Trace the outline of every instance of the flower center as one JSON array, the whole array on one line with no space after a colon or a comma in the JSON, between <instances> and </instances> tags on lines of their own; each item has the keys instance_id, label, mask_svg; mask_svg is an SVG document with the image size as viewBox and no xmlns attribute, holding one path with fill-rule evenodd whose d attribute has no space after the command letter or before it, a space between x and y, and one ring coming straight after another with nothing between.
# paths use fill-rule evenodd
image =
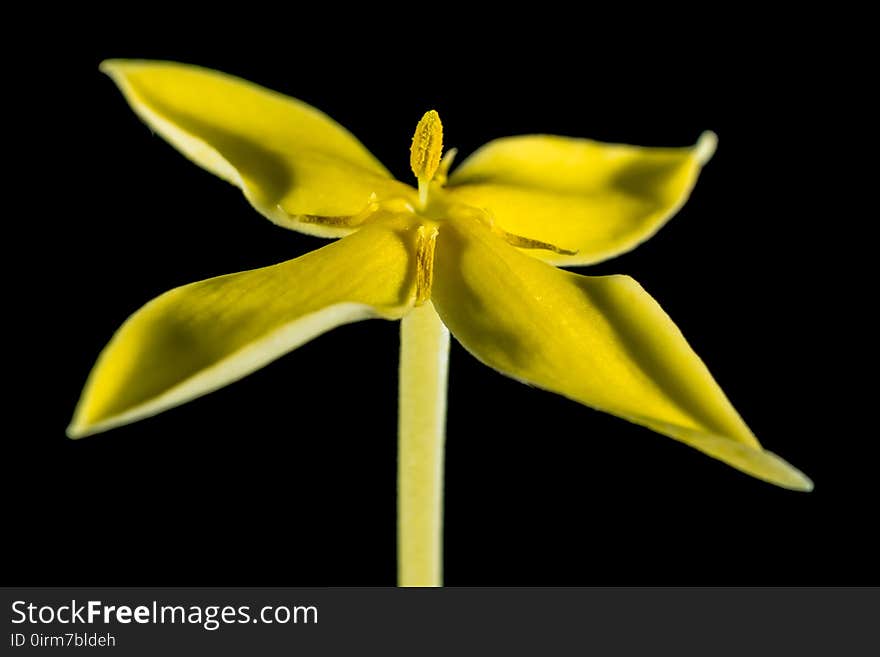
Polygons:
<instances>
[{"instance_id":1,"label":"flower center","mask_svg":"<svg viewBox=\"0 0 880 657\"><path fill-rule=\"evenodd\" d=\"M428 110L418 123L412 141L410 162L412 170L418 181L419 201L419 214L434 215L429 208L429 191L433 180L441 185L445 183L447 172L456 153L455 149L450 150L446 157L442 157L443 143L443 129L439 114L434 110ZM572 255L576 252L563 249L549 243L543 242L505 231L496 225L494 219L488 211L463 206L447 207L443 210L471 214L478 220L485 224L496 234L512 245L520 248L549 250L561 254Z\"/></svg>"},{"instance_id":2,"label":"flower center","mask_svg":"<svg viewBox=\"0 0 880 657\"><path fill-rule=\"evenodd\" d=\"M482 222L495 234L513 246L524 249L542 249L565 255L574 255L576 251L567 250L552 244L509 232L498 226L490 210L462 204L451 196L438 192L446 183L447 175L457 151L452 148L443 156L443 126L437 111L431 109L423 115L415 130L410 151L410 162L411 168L418 181L418 204L414 206L411 199L399 197L379 199L374 192L362 211L353 215L334 217L311 215L301 215L296 218L303 223L312 223L341 228L357 228L372 219L390 214L415 214L420 218L417 245L419 267L418 285L420 302L429 299L434 246L438 232L438 224L451 217Z\"/></svg>"}]
</instances>

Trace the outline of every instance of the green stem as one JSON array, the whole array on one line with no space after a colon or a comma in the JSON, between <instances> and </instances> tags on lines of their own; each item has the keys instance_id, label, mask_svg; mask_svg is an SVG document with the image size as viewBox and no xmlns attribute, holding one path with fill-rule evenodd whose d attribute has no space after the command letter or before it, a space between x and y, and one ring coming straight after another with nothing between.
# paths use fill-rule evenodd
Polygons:
<instances>
[{"instance_id":1,"label":"green stem","mask_svg":"<svg viewBox=\"0 0 880 657\"><path fill-rule=\"evenodd\" d=\"M444 436L449 346L449 333L429 301L413 310L401 321L401 337L399 393L398 526L398 586L440 586L442 559L442 512Z\"/></svg>"}]
</instances>

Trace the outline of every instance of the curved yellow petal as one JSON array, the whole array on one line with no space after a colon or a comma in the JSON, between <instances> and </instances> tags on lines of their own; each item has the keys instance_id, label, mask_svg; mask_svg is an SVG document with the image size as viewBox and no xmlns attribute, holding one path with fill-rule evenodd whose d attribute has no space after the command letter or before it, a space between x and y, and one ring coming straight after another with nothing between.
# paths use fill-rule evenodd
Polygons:
<instances>
[{"instance_id":1,"label":"curved yellow petal","mask_svg":"<svg viewBox=\"0 0 880 657\"><path fill-rule=\"evenodd\" d=\"M584 404L650 428L696 448L751 475L788 488L808 491L812 485L802 473L763 449L669 317L635 281L625 276L586 277L560 270L520 252L500 240L480 223L455 220L443 226L437 239L432 303L454 336L482 362L511 377L563 395Z\"/></svg>"},{"instance_id":2,"label":"curved yellow petal","mask_svg":"<svg viewBox=\"0 0 880 657\"><path fill-rule=\"evenodd\" d=\"M647 148L552 136L536 135L503 138L488 143L468 158L450 175L447 189L457 200L488 210L502 229L576 253L571 255L542 250L531 253L556 265L586 265L612 257L632 249L653 235L686 201L702 167L713 155L717 139L713 133L707 131L691 148Z\"/></svg>"},{"instance_id":3,"label":"curved yellow petal","mask_svg":"<svg viewBox=\"0 0 880 657\"><path fill-rule=\"evenodd\" d=\"M241 188L253 207L277 224L321 237L339 237L353 231L338 219L357 215L369 204L374 193L378 199L413 195L413 189L395 180L355 137L327 116L307 104L221 72L173 62L130 60L107 60L100 67L114 80L133 109L150 127L198 165ZM330 217L331 222L316 222L313 217Z\"/></svg>"},{"instance_id":4,"label":"curved yellow petal","mask_svg":"<svg viewBox=\"0 0 880 657\"><path fill-rule=\"evenodd\" d=\"M124 323L101 354L88 379L67 434L73 437L85 436L150 416L195 398L241 378L326 331L343 324L369 318L399 319L411 308L414 297L414 262L411 257L415 236L404 218L367 226L355 234L299 258L273 266L209 279L171 290L145 305Z\"/></svg>"}]
</instances>

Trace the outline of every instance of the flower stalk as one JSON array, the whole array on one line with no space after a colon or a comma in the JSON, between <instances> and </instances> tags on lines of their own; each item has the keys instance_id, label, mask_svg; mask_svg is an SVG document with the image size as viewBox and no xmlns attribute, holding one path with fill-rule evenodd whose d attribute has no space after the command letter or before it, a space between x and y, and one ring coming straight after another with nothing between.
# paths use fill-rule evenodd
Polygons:
<instances>
[{"instance_id":1,"label":"flower stalk","mask_svg":"<svg viewBox=\"0 0 880 657\"><path fill-rule=\"evenodd\" d=\"M444 442L449 346L449 332L437 314L432 304L428 302L413 309L401 322L401 337L399 383L398 528L398 585L403 586L440 586L442 582L442 515Z\"/></svg>"}]
</instances>

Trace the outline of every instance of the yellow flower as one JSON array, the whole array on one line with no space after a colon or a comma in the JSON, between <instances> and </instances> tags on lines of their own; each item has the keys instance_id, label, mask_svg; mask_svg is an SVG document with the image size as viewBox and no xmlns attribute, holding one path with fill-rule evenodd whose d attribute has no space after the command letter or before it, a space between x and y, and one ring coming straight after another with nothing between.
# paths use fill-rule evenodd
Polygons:
<instances>
[{"instance_id":1,"label":"yellow flower","mask_svg":"<svg viewBox=\"0 0 880 657\"><path fill-rule=\"evenodd\" d=\"M153 415L235 381L333 327L368 318L401 320L399 561L402 584L437 584L440 580L439 545L442 453L449 332L473 355L496 371L660 432L763 480L795 490L811 490L812 482L782 459L763 449L669 317L638 283L626 276L586 277L555 267L591 264L628 251L655 233L684 202L715 146L715 135L707 132L691 148L642 148L543 135L504 138L486 144L450 173L454 149L442 157L442 126L437 112L429 111L418 124L411 148L411 164L419 189L397 181L351 134L322 113L303 103L218 72L171 62L109 61L102 64L141 119L194 162L239 187L256 210L284 228L340 240L297 259L266 268L223 276L174 289L147 304L124 323L100 356L88 380L68 432L77 438Z\"/></svg>"}]
</instances>

